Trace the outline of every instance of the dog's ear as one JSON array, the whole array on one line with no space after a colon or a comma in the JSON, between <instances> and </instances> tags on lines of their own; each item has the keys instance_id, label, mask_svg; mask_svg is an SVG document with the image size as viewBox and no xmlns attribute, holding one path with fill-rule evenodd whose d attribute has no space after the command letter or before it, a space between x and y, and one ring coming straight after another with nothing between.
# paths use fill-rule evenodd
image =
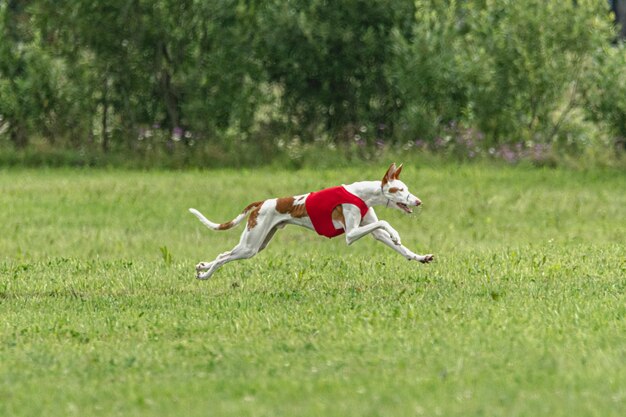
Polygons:
<instances>
[{"instance_id":1,"label":"dog's ear","mask_svg":"<svg viewBox=\"0 0 626 417\"><path fill-rule=\"evenodd\" d=\"M382 180L382 184L383 186L394 179L394 175L396 171L396 164L392 163L388 169L385 175Z\"/></svg>"},{"instance_id":2,"label":"dog's ear","mask_svg":"<svg viewBox=\"0 0 626 417\"><path fill-rule=\"evenodd\" d=\"M403 167L403 164L400 164L400 165L395 171L393 175L394 180L395 179L399 179L399 177Z\"/></svg>"}]
</instances>

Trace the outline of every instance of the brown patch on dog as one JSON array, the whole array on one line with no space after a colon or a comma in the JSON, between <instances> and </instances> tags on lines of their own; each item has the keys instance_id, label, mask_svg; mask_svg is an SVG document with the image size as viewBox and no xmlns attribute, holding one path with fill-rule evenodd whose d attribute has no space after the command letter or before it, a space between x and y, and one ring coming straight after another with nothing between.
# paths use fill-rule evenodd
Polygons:
<instances>
[{"instance_id":1,"label":"brown patch on dog","mask_svg":"<svg viewBox=\"0 0 626 417\"><path fill-rule=\"evenodd\" d=\"M391 187L388 191L390 193L395 193L399 191L399 188L395 187Z\"/></svg>"},{"instance_id":2,"label":"brown patch on dog","mask_svg":"<svg viewBox=\"0 0 626 417\"><path fill-rule=\"evenodd\" d=\"M295 218L301 218L309 216L306 210L305 204L294 205L292 212L291 210L290 215Z\"/></svg>"},{"instance_id":3,"label":"brown patch on dog","mask_svg":"<svg viewBox=\"0 0 626 417\"><path fill-rule=\"evenodd\" d=\"M258 201L250 204L243 209L242 213L246 213L251 209L260 205L263 204L264 201Z\"/></svg>"},{"instance_id":4,"label":"brown patch on dog","mask_svg":"<svg viewBox=\"0 0 626 417\"><path fill-rule=\"evenodd\" d=\"M229 229L233 227L233 222L232 221L225 223L221 224L218 226L218 230L225 230Z\"/></svg>"},{"instance_id":5,"label":"brown patch on dog","mask_svg":"<svg viewBox=\"0 0 626 417\"><path fill-rule=\"evenodd\" d=\"M245 214L255 207L259 206L264 202L262 201L258 201L250 204L243 209L242 214ZM230 221L230 222L220 224L218 227L218 230L227 230L231 228L235 225L234 221Z\"/></svg>"},{"instance_id":6,"label":"brown patch on dog","mask_svg":"<svg viewBox=\"0 0 626 417\"><path fill-rule=\"evenodd\" d=\"M332 220L340 222L345 228L345 218L343 214L343 209L341 205L339 205L334 208L331 214L331 218Z\"/></svg>"},{"instance_id":7,"label":"brown patch on dog","mask_svg":"<svg viewBox=\"0 0 626 417\"><path fill-rule=\"evenodd\" d=\"M277 198L276 203L276 209L279 213L283 214L290 213L293 208L293 204L295 200L294 197L285 197L283 198Z\"/></svg>"},{"instance_id":8,"label":"brown patch on dog","mask_svg":"<svg viewBox=\"0 0 626 417\"><path fill-rule=\"evenodd\" d=\"M263 201L258 201L260 202L254 202L249 205L244 209L243 213L245 213L251 209L253 209L252 210L248 219L247 226L248 230L250 230L256 226L257 224L257 220Z\"/></svg>"},{"instance_id":9,"label":"brown patch on dog","mask_svg":"<svg viewBox=\"0 0 626 417\"><path fill-rule=\"evenodd\" d=\"M283 198L278 198L276 201L276 209L278 213L285 214L289 214L295 218L300 218L308 216L305 205L303 204L294 205L295 197L285 197Z\"/></svg>"},{"instance_id":10,"label":"brown patch on dog","mask_svg":"<svg viewBox=\"0 0 626 417\"><path fill-rule=\"evenodd\" d=\"M383 186L389 182L390 181L394 179L394 177L393 176L396 170L396 166L393 162L389 167L387 171L382 180L382 182L381 186Z\"/></svg>"},{"instance_id":11,"label":"brown patch on dog","mask_svg":"<svg viewBox=\"0 0 626 417\"><path fill-rule=\"evenodd\" d=\"M403 167L403 164L400 164L400 165L395 171L393 175L393 179L399 179L399 177Z\"/></svg>"}]
</instances>

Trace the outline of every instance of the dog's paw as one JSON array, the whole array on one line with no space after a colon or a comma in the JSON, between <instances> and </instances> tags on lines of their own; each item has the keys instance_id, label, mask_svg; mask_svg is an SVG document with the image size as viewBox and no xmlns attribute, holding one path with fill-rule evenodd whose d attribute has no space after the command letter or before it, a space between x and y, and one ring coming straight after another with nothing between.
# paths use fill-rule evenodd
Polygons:
<instances>
[{"instance_id":1,"label":"dog's paw","mask_svg":"<svg viewBox=\"0 0 626 417\"><path fill-rule=\"evenodd\" d=\"M212 274L212 271L200 272L202 271L197 271L196 276L197 279L200 280L205 280L209 279Z\"/></svg>"},{"instance_id":2,"label":"dog's paw","mask_svg":"<svg viewBox=\"0 0 626 417\"><path fill-rule=\"evenodd\" d=\"M195 268L198 273L201 271L205 271L209 269L211 265L211 263L207 262L201 262L197 264Z\"/></svg>"},{"instance_id":3,"label":"dog's paw","mask_svg":"<svg viewBox=\"0 0 626 417\"><path fill-rule=\"evenodd\" d=\"M429 263L434 260L434 255L430 254L422 256L419 260L422 263Z\"/></svg>"}]
</instances>

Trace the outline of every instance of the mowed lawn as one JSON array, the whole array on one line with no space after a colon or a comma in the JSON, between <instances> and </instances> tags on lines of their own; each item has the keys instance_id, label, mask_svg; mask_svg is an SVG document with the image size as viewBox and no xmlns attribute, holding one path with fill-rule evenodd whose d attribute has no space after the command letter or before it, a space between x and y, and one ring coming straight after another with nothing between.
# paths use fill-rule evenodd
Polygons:
<instances>
[{"instance_id":1,"label":"mowed lawn","mask_svg":"<svg viewBox=\"0 0 626 417\"><path fill-rule=\"evenodd\" d=\"M404 166L402 178L425 204L412 216L381 207L376 211L399 231L405 245L419 253L434 253L437 261L427 266L409 262L368 236L348 247L342 237L330 240L294 227L281 230L266 250L251 260L228 264L206 282L194 279L194 264L210 260L237 243L241 229L215 233L203 227L186 209L194 206L215 222L231 220L251 201L296 194L357 180L382 178L388 164L322 171L238 170L166 172L61 169L0 171L0 416L599 416L626 415L626 174L618 171L574 171L479 165Z\"/></svg>"}]
</instances>

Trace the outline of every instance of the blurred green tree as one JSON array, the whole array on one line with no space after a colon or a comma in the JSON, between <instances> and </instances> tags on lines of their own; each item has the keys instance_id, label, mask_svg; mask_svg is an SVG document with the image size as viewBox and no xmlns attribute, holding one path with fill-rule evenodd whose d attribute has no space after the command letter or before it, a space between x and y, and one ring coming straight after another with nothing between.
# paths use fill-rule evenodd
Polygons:
<instances>
[{"instance_id":1,"label":"blurred green tree","mask_svg":"<svg viewBox=\"0 0 626 417\"><path fill-rule=\"evenodd\" d=\"M268 74L269 81L281 87L283 110L288 116L292 129L307 139L307 133L328 132L333 136L350 135L360 125L392 125L399 104L393 87L386 75L393 48L391 33L395 28L404 34L409 31L414 8L411 1L367 0L352 0L337 2L329 2L325 0L298 0L288 2L278 1L260 2L259 11L258 56Z\"/></svg>"},{"instance_id":2,"label":"blurred green tree","mask_svg":"<svg viewBox=\"0 0 626 417\"><path fill-rule=\"evenodd\" d=\"M199 149L214 151L218 145L232 152L247 143L269 149L292 139L298 143L320 138L345 142L354 139L360 144L386 138L403 142L449 135L453 127L462 126L488 139L489 144L554 142L570 113L583 114L585 124L592 123L605 135L624 135L622 92L623 46L608 47L616 35L605 0L560 1L556 0L349 0L333 3L326 0L220 0L9 0L0 2L0 135L19 148L27 147L30 140L43 138L54 146L82 147L99 145L101 149L143 150L156 148L166 153L200 143Z\"/></svg>"}]
</instances>

